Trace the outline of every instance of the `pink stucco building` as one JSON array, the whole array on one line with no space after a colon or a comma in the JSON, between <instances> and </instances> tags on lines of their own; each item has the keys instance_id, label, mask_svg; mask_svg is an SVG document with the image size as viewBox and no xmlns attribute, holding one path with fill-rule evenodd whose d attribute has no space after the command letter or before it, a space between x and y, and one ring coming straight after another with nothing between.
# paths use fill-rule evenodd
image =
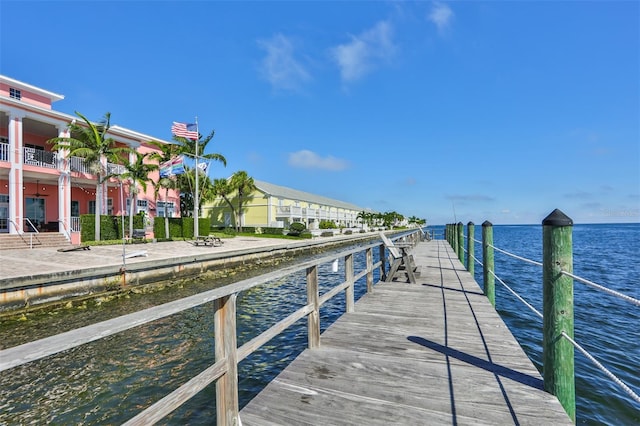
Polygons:
<instances>
[{"instance_id":1,"label":"pink stucco building","mask_svg":"<svg viewBox=\"0 0 640 426\"><path fill-rule=\"evenodd\" d=\"M77 117L52 110L53 103L64 98L60 95L5 76L0 75L0 233L21 234L32 232L59 232L75 243L79 242L79 215L95 213L96 199L96 178L86 166L82 158L66 158L53 150L46 141L51 138L65 136L69 125ZM179 216L179 194L171 189L165 201L165 190L159 191L159 200L155 199L153 185L148 185L146 193L139 188L136 212L144 211L152 218L163 215L166 201L170 218ZM127 202L130 188L127 183L122 185L124 194L121 202L120 181L114 177L102 185L102 198L103 214L121 215L123 210L128 214ZM134 148L139 152L149 152L155 149L149 141L169 142L112 124L108 134L119 144ZM107 164L110 171L117 173L122 167L115 164ZM154 182L158 182L158 171L150 175Z\"/></svg>"}]
</instances>

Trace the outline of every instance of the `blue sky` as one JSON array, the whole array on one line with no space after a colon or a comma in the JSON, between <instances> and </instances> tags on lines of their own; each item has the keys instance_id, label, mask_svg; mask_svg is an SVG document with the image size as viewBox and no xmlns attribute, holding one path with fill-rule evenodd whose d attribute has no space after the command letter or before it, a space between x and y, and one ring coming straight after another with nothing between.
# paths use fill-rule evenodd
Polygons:
<instances>
[{"instance_id":1,"label":"blue sky","mask_svg":"<svg viewBox=\"0 0 640 426\"><path fill-rule=\"evenodd\" d=\"M315 1L260 2L150 1L131 2L49 1L41 2L0 0L0 73L66 96L54 108L72 114L76 110L96 121L111 111L112 123L170 141L171 121L193 122L197 115L201 134L217 131L209 150L225 155L228 166L214 165L210 177L226 177L240 169L261 180L354 203L360 207L418 216L436 224L457 221L480 223L488 219L495 224L538 223L556 207L578 222L640 222L640 2L592 1L481 2Z\"/></svg>"}]
</instances>

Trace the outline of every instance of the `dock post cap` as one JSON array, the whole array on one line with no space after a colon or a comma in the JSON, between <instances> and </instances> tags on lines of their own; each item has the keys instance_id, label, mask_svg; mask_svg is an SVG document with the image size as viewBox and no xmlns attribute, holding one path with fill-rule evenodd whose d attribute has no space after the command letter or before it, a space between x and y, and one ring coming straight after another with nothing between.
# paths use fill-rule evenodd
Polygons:
<instances>
[{"instance_id":1,"label":"dock post cap","mask_svg":"<svg viewBox=\"0 0 640 426\"><path fill-rule=\"evenodd\" d=\"M473 221L469 221L467 225L467 226L471 226L469 225L473 226L474 225Z\"/></svg>"},{"instance_id":2,"label":"dock post cap","mask_svg":"<svg viewBox=\"0 0 640 426\"><path fill-rule=\"evenodd\" d=\"M486 220L482 223L483 228L484 227L488 227L493 225L492 224L490 221Z\"/></svg>"},{"instance_id":3,"label":"dock post cap","mask_svg":"<svg viewBox=\"0 0 640 426\"><path fill-rule=\"evenodd\" d=\"M461 221L456 224L459 226L464 226L462 222Z\"/></svg>"},{"instance_id":4,"label":"dock post cap","mask_svg":"<svg viewBox=\"0 0 640 426\"><path fill-rule=\"evenodd\" d=\"M556 209L550 213L542 222L542 226L573 226L573 222L571 218L570 218L559 209Z\"/></svg>"}]
</instances>

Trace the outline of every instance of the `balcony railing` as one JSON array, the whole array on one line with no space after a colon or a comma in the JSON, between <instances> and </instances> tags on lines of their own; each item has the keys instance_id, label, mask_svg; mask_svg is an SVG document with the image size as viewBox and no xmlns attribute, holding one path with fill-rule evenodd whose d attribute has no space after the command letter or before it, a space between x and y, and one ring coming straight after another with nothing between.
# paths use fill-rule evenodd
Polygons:
<instances>
[{"instance_id":1,"label":"balcony railing","mask_svg":"<svg viewBox=\"0 0 640 426\"><path fill-rule=\"evenodd\" d=\"M108 174L113 175L120 175L126 172L126 170L125 166L111 163L107 163L107 170Z\"/></svg>"},{"instance_id":2,"label":"balcony railing","mask_svg":"<svg viewBox=\"0 0 640 426\"><path fill-rule=\"evenodd\" d=\"M0 143L0 161L5 161L5 162L9 161L9 145L5 143Z\"/></svg>"},{"instance_id":3,"label":"balcony railing","mask_svg":"<svg viewBox=\"0 0 640 426\"><path fill-rule=\"evenodd\" d=\"M296 217L301 217L302 215L302 208L297 206L278 206L276 210L276 212L277 216Z\"/></svg>"},{"instance_id":4,"label":"balcony railing","mask_svg":"<svg viewBox=\"0 0 640 426\"><path fill-rule=\"evenodd\" d=\"M24 160L24 164L53 169L57 168L57 153L33 148L26 147L23 148Z\"/></svg>"},{"instance_id":5,"label":"balcony railing","mask_svg":"<svg viewBox=\"0 0 640 426\"><path fill-rule=\"evenodd\" d=\"M70 160L70 169L72 172L76 172L89 174L92 173L89 169L89 167L86 162L84 158L78 157L70 157L69 162Z\"/></svg>"},{"instance_id":6,"label":"balcony railing","mask_svg":"<svg viewBox=\"0 0 640 426\"><path fill-rule=\"evenodd\" d=\"M90 166L89 166L84 158L80 157L72 157L69 159L70 163L70 167L71 171L76 172L87 174L94 174L94 172ZM107 163L107 173L111 175L119 175L125 172L127 170L124 166L112 163Z\"/></svg>"}]
</instances>

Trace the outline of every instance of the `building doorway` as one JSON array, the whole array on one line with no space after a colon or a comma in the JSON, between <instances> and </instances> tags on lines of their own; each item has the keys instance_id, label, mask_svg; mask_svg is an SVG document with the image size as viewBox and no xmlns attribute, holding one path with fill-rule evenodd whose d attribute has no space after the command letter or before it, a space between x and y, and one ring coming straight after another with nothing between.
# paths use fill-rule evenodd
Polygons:
<instances>
[{"instance_id":1,"label":"building doorway","mask_svg":"<svg viewBox=\"0 0 640 426\"><path fill-rule=\"evenodd\" d=\"M45 200L42 198L33 198L27 197L25 201L25 215L30 221L36 229L33 229L31 225L27 223L25 231L29 232L33 232L37 229L41 229L45 223Z\"/></svg>"},{"instance_id":2,"label":"building doorway","mask_svg":"<svg viewBox=\"0 0 640 426\"><path fill-rule=\"evenodd\" d=\"M0 194L0 233L8 233L9 231L8 223L9 215L9 196L5 194Z\"/></svg>"}]
</instances>

